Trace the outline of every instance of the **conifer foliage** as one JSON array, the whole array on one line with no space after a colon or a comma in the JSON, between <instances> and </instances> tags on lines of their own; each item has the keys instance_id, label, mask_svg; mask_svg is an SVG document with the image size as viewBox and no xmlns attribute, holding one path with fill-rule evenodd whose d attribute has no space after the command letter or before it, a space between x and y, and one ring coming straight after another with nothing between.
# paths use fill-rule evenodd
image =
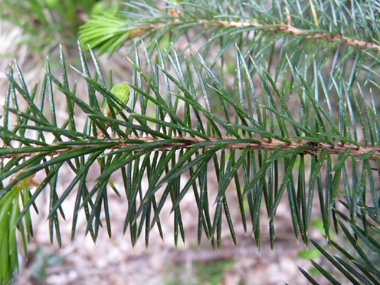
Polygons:
<instances>
[{"instance_id":1,"label":"conifer foliage","mask_svg":"<svg viewBox=\"0 0 380 285\"><path fill-rule=\"evenodd\" d=\"M380 85L380 6L378 1L309 0L239 1L220 0L156 1L127 1L118 14L92 17L81 28L79 53L82 65L72 67L87 86L87 101L76 95L76 83L69 82L64 54L60 53L61 77L54 76L47 60L46 72L40 88L26 85L20 68L16 63L9 68L7 89L2 115L0 159L0 283L8 283L17 273L19 243L27 256L27 243L33 235L31 212L38 210L35 201L44 190L50 194L49 221L51 239L61 243L59 223L65 216L62 205L70 194L76 196L73 215L72 238L75 234L78 215L83 212L87 222L87 232L95 241L103 226L111 236L111 224L108 197L111 191L124 191L127 199L124 228L134 245L143 232L148 245L150 231L156 227L163 237L160 213L165 203L171 203L174 222L175 243L185 239L181 202L185 195L194 195L198 214L198 243L207 238L216 249L221 245L222 225L227 225L233 242L237 243L231 212L239 210L244 231L251 233L260 251L260 215L267 214L271 246L275 245L276 213L279 203L288 203L295 237L309 247L316 247L331 265L328 269L311 260L315 267L331 284L338 284L344 280L353 284L380 284L380 262L380 126L378 113ZM111 54L122 47L126 50L133 72L125 83L113 83L111 71L106 79L96 60L95 51ZM312 215L320 215L328 248L309 238ZM61 124L57 121L55 96L65 96L67 104L67 120ZM62 166L69 166L75 176L62 193L57 190ZM210 176L217 177L217 194L215 200L209 200ZM100 174L93 185L87 185L87 178L93 167L100 167ZM233 188L240 208L232 209L226 195ZM79 129L76 119L80 112L88 118L84 127ZM310 273L300 267L300 272L313 284L318 284ZM122 176L123 187L116 188L111 180ZM347 246L341 246L334 237L345 238ZM43 173L43 179L37 183L34 176ZM96 68L92 72L88 66L90 62Z\"/></svg>"}]
</instances>

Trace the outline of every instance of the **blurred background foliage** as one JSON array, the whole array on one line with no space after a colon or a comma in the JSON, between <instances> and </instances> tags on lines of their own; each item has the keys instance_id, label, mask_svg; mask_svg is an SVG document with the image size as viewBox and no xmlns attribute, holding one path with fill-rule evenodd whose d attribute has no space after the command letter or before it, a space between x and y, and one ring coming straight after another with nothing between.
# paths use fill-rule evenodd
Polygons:
<instances>
[{"instance_id":1,"label":"blurred background foliage","mask_svg":"<svg viewBox=\"0 0 380 285\"><path fill-rule=\"evenodd\" d=\"M25 44L30 47L32 52L43 56L57 50L58 45L61 44L67 56L77 54L77 42L79 27L84 24L89 17L93 17L97 15L114 15L118 10L120 5L120 1L108 0L69 0L65 1L53 0L3 0L0 4L0 19L12 23L13 25L21 28L25 36L24 40L19 44Z\"/></svg>"}]
</instances>

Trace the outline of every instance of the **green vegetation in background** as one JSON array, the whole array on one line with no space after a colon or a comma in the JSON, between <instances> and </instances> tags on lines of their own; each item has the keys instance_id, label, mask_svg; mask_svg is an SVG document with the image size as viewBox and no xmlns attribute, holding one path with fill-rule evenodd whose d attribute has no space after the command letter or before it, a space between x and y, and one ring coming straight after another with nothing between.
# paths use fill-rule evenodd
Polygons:
<instances>
[{"instance_id":1,"label":"green vegetation in background","mask_svg":"<svg viewBox=\"0 0 380 285\"><path fill-rule=\"evenodd\" d=\"M0 19L8 21L22 29L26 37L25 43L37 53L45 53L55 48L60 44L64 46L70 53L73 48L76 50L78 30L81 25L85 22L87 18L93 15L100 15L115 14L119 7L119 1L109 0L67 0L63 1L55 0L4 0L0 5Z\"/></svg>"}]
</instances>

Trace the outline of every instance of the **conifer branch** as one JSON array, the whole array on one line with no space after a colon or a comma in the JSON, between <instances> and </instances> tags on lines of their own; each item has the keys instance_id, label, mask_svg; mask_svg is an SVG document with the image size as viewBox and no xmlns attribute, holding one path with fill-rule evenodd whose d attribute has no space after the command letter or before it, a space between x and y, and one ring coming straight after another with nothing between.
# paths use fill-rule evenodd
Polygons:
<instances>
[{"instance_id":1,"label":"conifer branch","mask_svg":"<svg viewBox=\"0 0 380 285\"><path fill-rule=\"evenodd\" d=\"M214 26L212 27L235 28L252 28L256 31L264 32L268 32L276 34L290 34L299 37L305 37L309 39L325 40L331 43L339 43L354 47L356 46L363 50L372 49L379 53L380 53L380 45L370 42L348 37L343 35L339 35L321 30L310 29L310 30L301 29L287 24L264 24L253 21L215 21L201 20L192 22L186 21L182 21L178 19L173 19L172 21L168 21L164 23L151 24L150 26L142 28L138 26L134 27L133 26L128 29L128 39L131 39L149 32L160 29L164 29L170 26L176 26L179 28L182 26L193 26L198 25L207 27ZM288 22L292 22L289 19Z\"/></svg>"},{"instance_id":2,"label":"conifer branch","mask_svg":"<svg viewBox=\"0 0 380 285\"><path fill-rule=\"evenodd\" d=\"M380 53L380 46L374 43L362 41L357 39L351 38L341 35L334 35L334 34L319 30L305 30L294 27L290 25L283 24L265 25L261 24L257 22L250 21L242 22L235 22L221 21L218 23L213 24L223 27L248 28L250 27L255 28L263 32L280 33L289 33L295 36L304 36L308 39L312 39L325 40L331 43L339 42L353 47L358 46L359 48L364 50L369 49L374 49L378 53Z\"/></svg>"},{"instance_id":3,"label":"conifer branch","mask_svg":"<svg viewBox=\"0 0 380 285\"><path fill-rule=\"evenodd\" d=\"M22 151L23 148L18 148L17 153L5 153L7 148L0 148L1 155L0 162L6 159L26 158L27 157L37 156L45 153L50 158L61 155L68 151L79 148L90 148L102 145L110 145L105 148L109 151L121 150L134 147L133 151L139 151L138 145L142 145L155 142L158 146L150 148L153 151L160 151L173 149L175 147L177 151L191 148L200 143L199 149L212 149L217 143L223 146L218 150L243 150L247 148L250 150L267 150L272 153L276 148L281 147L281 151L287 151L296 149L300 147L309 146L299 154L309 154L317 157L324 150L330 155L344 154L346 151L350 151L350 156L357 158L366 155L366 159L373 159L380 158L380 146L360 146L351 144L333 143L321 143L312 141L308 141L289 139L290 142L286 142L275 139L259 138L251 138L235 139L231 137L227 137L219 138L213 137L208 140L201 138L186 136L174 136L168 141L164 139L147 136L140 137L136 136L131 136L126 139L107 139L99 140L95 143L90 141L83 141L79 144L72 143L54 144L49 146L55 150L39 151L44 147L36 146L31 151L31 146L25 147L29 150ZM12 148L8 148L10 152L12 152Z\"/></svg>"},{"instance_id":4,"label":"conifer branch","mask_svg":"<svg viewBox=\"0 0 380 285\"><path fill-rule=\"evenodd\" d=\"M33 235L29 210L43 191L50 193L49 218L51 242L55 235L61 245L59 223L64 214L62 205L70 195L76 195L73 216L72 238L75 234L78 216L83 210L86 220L86 230L96 242L100 228L105 225L111 237L109 194L123 189L127 199L123 233L129 231L132 245L144 234L148 246L150 231L155 228L164 236L160 219L165 203L170 203L174 218L174 240L185 239L185 229L181 206L184 197L193 191L198 223L197 232L198 245L206 237L215 249L221 246L223 229L227 225L233 242L237 244L235 212L239 212L244 231L253 235L260 252L262 217L266 215L270 247L275 244L275 222L279 203L288 203L295 239L301 238L306 247L312 243L352 284L373 284L380 272L369 260L377 254L380 219L380 127L378 111L380 32L377 1L297 1L296 5L288 1L274 1L270 8L265 1L166 1L164 5L142 0L125 3L126 9L117 14L92 17L81 29L82 44L111 54L133 38L138 38L131 60L130 76L123 76L123 83L116 84L111 70L107 80L90 48L91 61L79 46L81 69L72 67L87 84L87 92L77 92L77 84L69 84L63 50L60 54L62 79L53 75L48 61L42 86L30 90L18 65L10 66L0 136L4 146L0 148L0 230L0 242L0 259L0 282L12 279L17 268L17 245L15 235L20 231L25 253L27 248L26 238ZM323 223L323 239L349 259L343 263L328 254L324 247L310 239L310 230L317 215ZM59 94L66 97L68 118L59 123L54 98ZM360 258L352 257L336 242L334 230L349 240ZM62 175L68 168L73 175L69 185L63 184L64 189L59 189ZM329 280L335 280L328 272L315 263L316 267ZM200 52L183 56L190 46ZM318 285L307 272L301 270L307 279ZM79 123L78 116L86 119L83 127ZM186 38L186 46L176 43Z\"/></svg>"},{"instance_id":5,"label":"conifer branch","mask_svg":"<svg viewBox=\"0 0 380 285\"><path fill-rule=\"evenodd\" d=\"M287 24L263 24L252 21L213 21L201 20L193 22L189 22L187 21L183 22L175 18L172 22L161 23L157 24L152 24L148 27L141 28L137 26L135 29L128 30L129 40L148 32L159 29L164 29L170 26L176 26L179 28L182 26L193 26L198 25L207 27L214 26L212 27L235 28L251 28L257 31L264 32L268 32L276 34L290 34L299 37L305 37L308 39L325 40L331 43L338 43L347 45L353 47L357 46L359 48L363 50L371 49L380 54L380 45L366 41L360 40L342 35L338 35L321 30L306 30L297 28Z\"/></svg>"},{"instance_id":6,"label":"conifer branch","mask_svg":"<svg viewBox=\"0 0 380 285\"><path fill-rule=\"evenodd\" d=\"M309 21L301 22L301 24L306 24L307 28L298 28L299 23L293 23L299 20L299 15L290 12L286 5L283 11L286 15L286 24L284 23L285 19L278 19L273 20L273 15L267 20L256 20L256 17L248 17L244 14L238 16L239 20L235 21L230 17L226 16L221 12L207 11L208 13L202 14L202 9L193 11L194 7L185 3L174 3L165 8L167 9L158 8L155 15L151 15L138 19L136 15L128 14L123 26L123 18L117 18L117 25L110 27L107 34L115 35L119 35L112 46L111 51L114 51L126 42L137 37L144 38L152 35L161 31L165 34L176 29L179 33L198 26L202 26L206 28L220 28L243 29L237 33L243 33L251 31L263 32L275 34L288 34L298 37L304 37L311 40L323 40L331 44L337 43L353 47L357 46L360 50L373 50L378 54L380 51L380 46L376 40L376 29L372 29L371 26L365 27L362 32L357 26L353 28L354 36L346 36L342 30L338 29L338 22L329 18L330 23L325 23L324 27L333 27L324 29L318 22L318 16L323 17L323 11L316 12L314 5L309 1L312 15ZM100 38L97 34L97 29L102 28L108 18L97 17L99 18L90 19L87 24L82 27L81 34L81 39L83 43L88 44L93 48L100 46L99 50L103 53L107 45L101 46L105 43L115 41L110 39ZM378 21L373 15L374 23L372 23L367 19L366 21L372 25L376 25ZM363 40L359 33L367 34L367 40ZM225 33L213 34L214 38L225 35ZM342 21L339 25L346 27L350 25ZM355 13L348 15L354 19ZM236 34L236 30L231 32ZM260 13L256 10L256 14Z\"/></svg>"}]
</instances>

